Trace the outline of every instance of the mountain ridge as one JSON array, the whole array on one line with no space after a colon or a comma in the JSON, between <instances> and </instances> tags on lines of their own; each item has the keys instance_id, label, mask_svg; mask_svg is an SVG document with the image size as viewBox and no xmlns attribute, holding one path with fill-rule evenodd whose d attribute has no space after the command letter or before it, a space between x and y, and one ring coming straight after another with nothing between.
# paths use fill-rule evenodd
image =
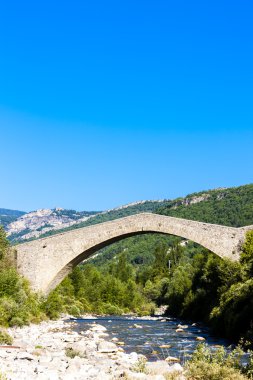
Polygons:
<instances>
[{"instance_id":1,"label":"mountain ridge","mask_svg":"<svg viewBox=\"0 0 253 380\"><path fill-rule=\"evenodd\" d=\"M9 240L15 243L30 240L36 238L49 236L53 234L108 221L142 212L152 212L165 215L194 220L202 222L212 223L236 227L240 227L253 224L253 184L248 184L243 186L228 188L219 188L197 192L171 200L166 199L160 200L147 200L137 201L108 210L102 211L78 211L59 208L51 209L41 209L27 213L21 211L7 210L11 216L9 216L9 223L6 215L3 223L7 232ZM0 222L5 217L1 214L1 210L7 209L0 209Z\"/></svg>"}]
</instances>

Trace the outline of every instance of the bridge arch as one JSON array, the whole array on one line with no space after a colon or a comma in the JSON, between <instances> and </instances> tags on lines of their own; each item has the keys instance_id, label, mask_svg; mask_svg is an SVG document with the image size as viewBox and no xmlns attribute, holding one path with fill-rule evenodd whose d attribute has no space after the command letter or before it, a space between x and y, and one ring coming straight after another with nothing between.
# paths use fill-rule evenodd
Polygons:
<instances>
[{"instance_id":1,"label":"bridge arch","mask_svg":"<svg viewBox=\"0 0 253 380\"><path fill-rule=\"evenodd\" d=\"M222 258L229 258L236 261L239 257L240 247L244 239L246 228L235 228L171 217L148 213L142 213L127 217L58 234L26 243L21 244L17 246L17 268L20 273L29 279L34 290L41 291L47 293L59 284L64 278L77 265L100 249L108 245L128 237L140 234L153 233L158 233L174 235L191 240L210 250Z\"/></svg>"}]
</instances>

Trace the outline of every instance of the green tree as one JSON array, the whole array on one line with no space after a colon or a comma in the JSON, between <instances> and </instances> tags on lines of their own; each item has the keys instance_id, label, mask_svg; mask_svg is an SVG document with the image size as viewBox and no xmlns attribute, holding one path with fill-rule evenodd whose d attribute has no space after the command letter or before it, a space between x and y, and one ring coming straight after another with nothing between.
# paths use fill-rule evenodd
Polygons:
<instances>
[{"instance_id":1,"label":"green tree","mask_svg":"<svg viewBox=\"0 0 253 380\"><path fill-rule=\"evenodd\" d=\"M253 275L253 230L246 232L246 239L242 247L242 251L240 259L241 262L245 267L247 275L252 277Z\"/></svg>"},{"instance_id":2,"label":"green tree","mask_svg":"<svg viewBox=\"0 0 253 380\"><path fill-rule=\"evenodd\" d=\"M6 237L6 234L4 229L1 225L0 227L0 260L2 260L5 256L9 247L9 243Z\"/></svg>"}]
</instances>

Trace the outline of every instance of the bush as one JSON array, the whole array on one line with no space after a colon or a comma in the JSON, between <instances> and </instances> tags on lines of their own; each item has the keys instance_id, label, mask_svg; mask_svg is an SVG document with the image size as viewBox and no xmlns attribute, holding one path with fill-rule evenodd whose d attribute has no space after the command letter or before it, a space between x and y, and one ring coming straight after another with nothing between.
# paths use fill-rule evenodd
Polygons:
<instances>
[{"instance_id":1,"label":"bush","mask_svg":"<svg viewBox=\"0 0 253 380\"><path fill-rule=\"evenodd\" d=\"M117 306L110 304L111 303L107 303L103 305L103 309L105 314L114 315L121 315L123 314L123 310Z\"/></svg>"},{"instance_id":2,"label":"bush","mask_svg":"<svg viewBox=\"0 0 253 380\"><path fill-rule=\"evenodd\" d=\"M239 372L239 370L216 363L211 363L201 360L190 362L186 364L186 372L185 374L187 379L192 380L219 380L223 379L224 380L246 380L247 378Z\"/></svg>"},{"instance_id":3,"label":"bush","mask_svg":"<svg viewBox=\"0 0 253 380\"><path fill-rule=\"evenodd\" d=\"M4 344L11 345L13 341L13 339L6 331L1 329L0 332L0 344Z\"/></svg>"},{"instance_id":4,"label":"bush","mask_svg":"<svg viewBox=\"0 0 253 380\"><path fill-rule=\"evenodd\" d=\"M78 351L73 349L74 348L68 347L65 350L65 352L66 356L72 359L76 357L76 356L78 357L82 357L80 358L84 357L84 355Z\"/></svg>"},{"instance_id":5,"label":"bush","mask_svg":"<svg viewBox=\"0 0 253 380\"><path fill-rule=\"evenodd\" d=\"M213 326L218 333L222 333L231 338L238 339L243 336L249 340L252 340L253 336L252 327L253 303L253 279L249 279L243 283L242 282L232 285L228 291L221 296L220 302L219 306L214 308L211 314L211 321Z\"/></svg>"},{"instance_id":6,"label":"bush","mask_svg":"<svg viewBox=\"0 0 253 380\"><path fill-rule=\"evenodd\" d=\"M14 317L10 320L9 325L9 326L13 327L14 326L22 327L25 323L25 321L21 318L17 316L18 317Z\"/></svg>"},{"instance_id":7,"label":"bush","mask_svg":"<svg viewBox=\"0 0 253 380\"><path fill-rule=\"evenodd\" d=\"M47 316L51 319L55 319L59 318L60 314L60 313L64 311L64 304L62 296L54 291L52 292L51 292L46 300L43 304L42 307Z\"/></svg>"},{"instance_id":8,"label":"bush","mask_svg":"<svg viewBox=\"0 0 253 380\"><path fill-rule=\"evenodd\" d=\"M67 312L71 315L76 317L80 315L81 313L79 308L74 304L67 308Z\"/></svg>"},{"instance_id":9,"label":"bush","mask_svg":"<svg viewBox=\"0 0 253 380\"><path fill-rule=\"evenodd\" d=\"M247 369L241 366L241 361L243 352L240 346L236 348L229 353L222 347L213 352L211 350L206 344L199 344L193 354L191 359L186 364L186 378L190 380L221 380L219 379L228 380L243 380L248 379L241 373Z\"/></svg>"}]
</instances>

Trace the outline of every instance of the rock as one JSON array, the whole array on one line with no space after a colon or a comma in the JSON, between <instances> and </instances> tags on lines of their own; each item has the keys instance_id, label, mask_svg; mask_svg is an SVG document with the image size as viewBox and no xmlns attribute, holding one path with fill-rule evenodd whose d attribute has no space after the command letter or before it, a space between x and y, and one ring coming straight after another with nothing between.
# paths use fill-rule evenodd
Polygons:
<instances>
[{"instance_id":1,"label":"rock","mask_svg":"<svg viewBox=\"0 0 253 380\"><path fill-rule=\"evenodd\" d=\"M48 380L59 380L59 376L57 371L56 369L52 370L54 369L50 370L48 370L46 371L46 375Z\"/></svg>"},{"instance_id":2,"label":"rock","mask_svg":"<svg viewBox=\"0 0 253 380\"><path fill-rule=\"evenodd\" d=\"M8 353L4 350L0 350L0 360L1 358L4 359L8 357Z\"/></svg>"},{"instance_id":3,"label":"rock","mask_svg":"<svg viewBox=\"0 0 253 380\"><path fill-rule=\"evenodd\" d=\"M98 324L97 324L93 326L89 329L92 331L103 332L108 330L103 326Z\"/></svg>"},{"instance_id":4,"label":"rock","mask_svg":"<svg viewBox=\"0 0 253 380\"><path fill-rule=\"evenodd\" d=\"M100 333L99 331L98 336L100 338L104 338L109 337L109 334L107 333L102 332Z\"/></svg>"},{"instance_id":5,"label":"rock","mask_svg":"<svg viewBox=\"0 0 253 380\"><path fill-rule=\"evenodd\" d=\"M71 323L60 320L44 322L38 325L32 325L21 328L16 328L12 330L13 335L15 339L24 342L27 348L19 351L9 348L0 350L0 365L2 372L6 373L8 380L101 380L115 380L121 378L124 372L128 371L129 375L129 379L138 380L164 380L162 374L147 375L142 373L135 373L131 370L140 359L145 357L134 352L130 354L126 354L121 346L124 342L119 342L117 337L112 338L110 342L104 340L106 328L97 324L93 324L89 325L90 330L82 333L78 333L71 330L73 327ZM81 354L73 359L66 356L66 348L71 348Z\"/></svg>"},{"instance_id":6,"label":"rock","mask_svg":"<svg viewBox=\"0 0 253 380\"><path fill-rule=\"evenodd\" d=\"M200 336L196 337L196 341L203 341L207 340L203 337Z\"/></svg>"},{"instance_id":7,"label":"rock","mask_svg":"<svg viewBox=\"0 0 253 380\"><path fill-rule=\"evenodd\" d=\"M165 344L158 346L161 348L171 348L171 345Z\"/></svg>"},{"instance_id":8,"label":"rock","mask_svg":"<svg viewBox=\"0 0 253 380\"><path fill-rule=\"evenodd\" d=\"M175 330L178 334L180 332L184 332L184 329L180 328L178 328Z\"/></svg>"},{"instance_id":9,"label":"rock","mask_svg":"<svg viewBox=\"0 0 253 380\"><path fill-rule=\"evenodd\" d=\"M165 360L167 362L180 362L180 359L177 358L172 356L168 356Z\"/></svg>"},{"instance_id":10,"label":"rock","mask_svg":"<svg viewBox=\"0 0 253 380\"><path fill-rule=\"evenodd\" d=\"M119 342L116 342L118 346L122 346L126 344L122 341L117 341Z\"/></svg>"},{"instance_id":11,"label":"rock","mask_svg":"<svg viewBox=\"0 0 253 380\"><path fill-rule=\"evenodd\" d=\"M178 324L178 326L176 327L183 329L187 329L188 327L188 325L184 325Z\"/></svg>"},{"instance_id":12,"label":"rock","mask_svg":"<svg viewBox=\"0 0 253 380\"><path fill-rule=\"evenodd\" d=\"M117 347L114 343L110 342L103 341L98 344L98 352L103 353L112 353L117 351Z\"/></svg>"},{"instance_id":13,"label":"rock","mask_svg":"<svg viewBox=\"0 0 253 380\"><path fill-rule=\"evenodd\" d=\"M80 353L80 355L84 357L85 356L87 355L87 346L86 342L80 341L79 342L68 344L66 348L69 349L70 349L78 353ZM95 346L94 347L95 349Z\"/></svg>"},{"instance_id":14,"label":"rock","mask_svg":"<svg viewBox=\"0 0 253 380\"><path fill-rule=\"evenodd\" d=\"M166 361L162 360L159 360L155 362L148 362L146 363L146 367L148 374L155 375L162 375L167 373L170 366L169 365Z\"/></svg>"},{"instance_id":15,"label":"rock","mask_svg":"<svg viewBox=\"0 0 253 380\"><path fill-rule=\"evenodd\" d=\"M136 324L134 324L133 327L136 328L143 328L143 326Z\"/></svg>"},{"instance_id":16,"label":"rock","mask_svg":"<svg viewBox=\"0 0 253 380\"><path fill-rule=\"evenodd\" d=\"M127 380L145 380L147 379L147 375L143 373L139 373L130 371L129 370L125 372L124 371L124 375Z\"/></svg>"},{"instance_id":17,"label":"rock","mask_svg":"<svg viewBox=\"0 0 253 380\"><path fill-rule=\"evenodd\" d=\"M174 363L174 364L169 366L168 372L172 373L175 372L183 372L184 369L183 368L179 363Z\"/></svg>"},{"instance_id":18,"label":"rock","mask_svg":"<svg viewBox=\"0 0 253 380\"><path fill-rule=\"evenodd\" d=\"M27 360L31 361L33 360L37 360L37 358L36 357L32 355L27 352L19 352L18 354L17 352L16 359L23 360Z\"/></svg>"},{"instance_id":19,"label":"rock","mask_svg":"<svg viewBox=\"0 0 253 380\"><path fill-rule=\"evenodd\" d=\"M39 359L39 363L42 365L49 364L47 363L51 362L52 358L50 355L42 355L44 356L40 356Z\"/></svg>"}]
</instances>

